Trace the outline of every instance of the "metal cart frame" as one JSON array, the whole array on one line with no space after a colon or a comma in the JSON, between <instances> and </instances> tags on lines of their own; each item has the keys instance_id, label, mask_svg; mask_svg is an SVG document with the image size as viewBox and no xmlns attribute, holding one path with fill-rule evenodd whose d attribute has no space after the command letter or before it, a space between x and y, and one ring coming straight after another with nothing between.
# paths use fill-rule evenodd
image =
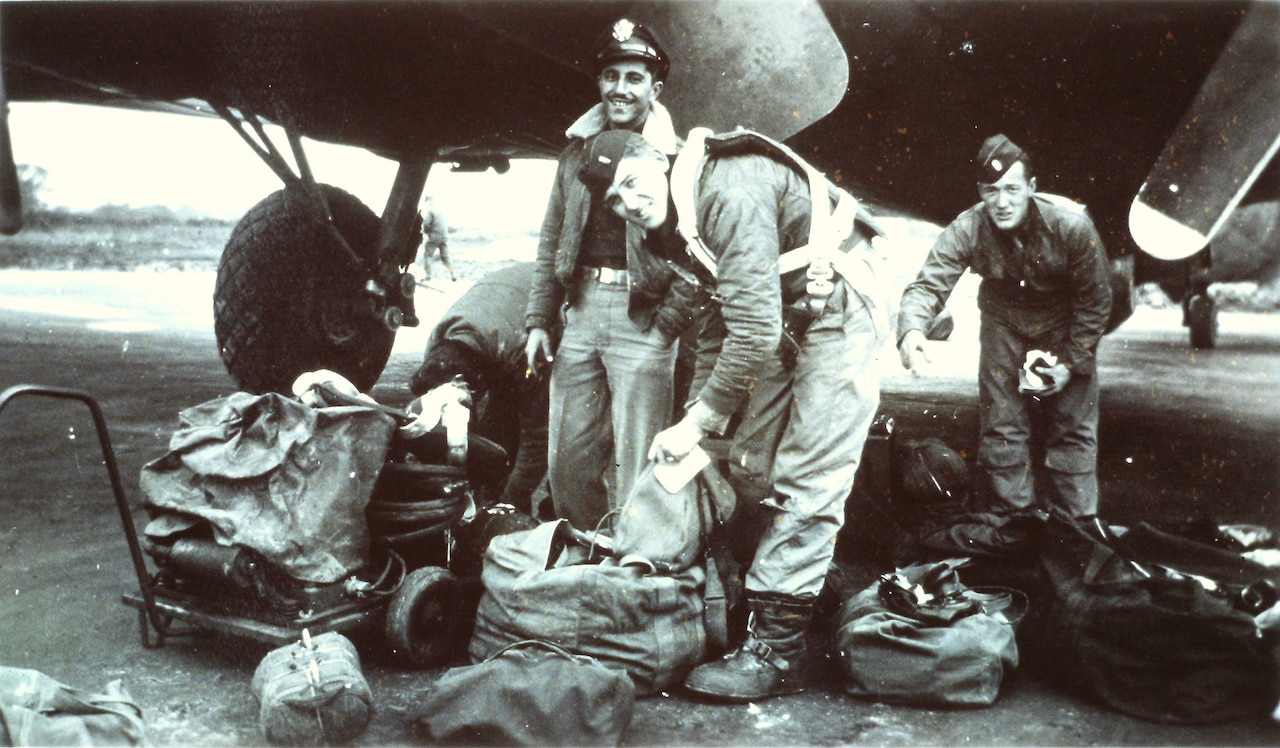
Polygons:
<instances>
[{"instance_id":1,"label":"metal cart frame","mask_svg":"<svg viewBox=\"0 0 1280 748\"><path fill-rule=\"evenodd\" d=\"M284 624L276 624L214 610L213 606L195 596L158 586L156 576L149 571L121 478L105 417L97 401L86 392L74 389L20 383L0 392L0 415L11 400L26 396L76 401L86 404L92 416L139 586L139 593L125 592L121 601L127 606L137 609L141 644L146 649L162 648L167 638L186 636L209 630L255 639L276 645L283 645L297 641L305 628L312 633L348 630L383 613L388 597L373 597L341 603L318 612L308 611Z\"/></svg>"}]
</instances>

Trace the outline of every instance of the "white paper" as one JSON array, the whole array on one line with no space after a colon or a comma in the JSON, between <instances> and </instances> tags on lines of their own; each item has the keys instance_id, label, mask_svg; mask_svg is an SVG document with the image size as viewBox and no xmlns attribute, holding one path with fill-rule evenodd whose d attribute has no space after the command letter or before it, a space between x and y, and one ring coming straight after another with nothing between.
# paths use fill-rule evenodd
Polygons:
<instances>
[{"instance_id":1,"label":"white paper","mask_svg":"<svg viewBox=\"0 0 1280 748\"><path fill-rule=\"evenodd\" d=\"M675 463L657 463L654 468L654 476L666 491L673 494L681 490L705 467L710 464L710 458L705 451L696 445L693 450L681 460Z\"/></svg>"}]
</instances>

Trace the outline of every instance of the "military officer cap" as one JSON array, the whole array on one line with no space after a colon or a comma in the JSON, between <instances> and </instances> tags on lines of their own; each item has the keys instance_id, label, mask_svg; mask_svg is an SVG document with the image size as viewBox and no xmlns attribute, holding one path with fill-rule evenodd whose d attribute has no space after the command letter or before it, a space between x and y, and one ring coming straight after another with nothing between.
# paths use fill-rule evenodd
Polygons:
<instances>
[{"instance_id":1,"label":"military officer cap","mask_svg":"<svg viewBox=\"0 0 1280 748\"><path fill-rule=\"evenodd\" d=\"M670 69L670 61L655 33L642 25L624 18L615 22L609 31L602 35L597 43L596 66L597 73L607 64L618 60L633 59L648 63L653 71L655 80L664 81Z\"/></svg>"},{"instance_id":2,"label":"military officer cap","mask_svg":"<svg viewBox=\"0 0 1280 748\"><path fill-rule=\"evenodd\" d=\"M629 130L619 129L615 130L605 130L591 137L584 144L585 155L577 177L593 192L603 194L612 185L618 165L622 158L629 140L633 138L643 140L642 136Z\"/></svg>"},{"instance_id":3,"label":"military officer cap","mask_svg":"<svg viewBox=\"0 0 1280 748\"><path fill-rule=\"evenodd\" d=\"M992 184L999 181L1013 164L1028 157L1024 150L1015 144L1006 136L1001 133L987 138L980 149L976 162L976 178L979 183Z\"/></svg>"}]
</instances>

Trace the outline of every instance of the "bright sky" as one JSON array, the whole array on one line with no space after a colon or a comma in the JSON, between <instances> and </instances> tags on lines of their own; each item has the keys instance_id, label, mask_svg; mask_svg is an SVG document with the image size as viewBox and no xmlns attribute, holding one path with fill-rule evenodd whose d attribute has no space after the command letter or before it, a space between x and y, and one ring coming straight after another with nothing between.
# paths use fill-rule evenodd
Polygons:
<instances>
[{"instance_id":1,"label":"bright sky","mask_svg":"<svg viewBox=\"0 0 1280 748\"><path fill-rule=\"evenodd\" d=\"M9 121L16 163L39 165L47 170L45 203L81 211L105 204L189 206L222 218L237 219L259 200L282 185L225 121L218 119L67 104L12 102ZM499 221L536 229L541 219L554 171L554 161L514 162L509 173L456 174L440 163L433 168L427 187L454 226L483 226L492 230ZM359 149L306 141L307 155L317 179L338 186L360 197L376 213L381 214L394 177L396 164ZM277 146L287 151L287 141L276 131Z\"/></svg>"}]
</instances>

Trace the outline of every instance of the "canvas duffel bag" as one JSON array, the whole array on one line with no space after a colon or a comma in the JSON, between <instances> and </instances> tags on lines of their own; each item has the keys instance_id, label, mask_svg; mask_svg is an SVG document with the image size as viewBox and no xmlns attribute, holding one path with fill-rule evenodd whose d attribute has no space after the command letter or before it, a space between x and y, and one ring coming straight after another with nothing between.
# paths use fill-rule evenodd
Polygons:
<instances>
[{"instance_id":1,"label":"canvas duffel bag","mask_svg":"<svg viewBox=\"0 0 1280 748\"><path fill-rule=\"evenodd\" d=\"M992 593L974 591L960 583L948 562L909 566L883 578L850 598L842 608L837 640L847 693L884 702L928 706L986 707L996 701L1004 675L1019 665L1015 626L1025 609L1025 596L1011 590Z\"/></svg>"},{"instance_id":2,"label":"canvas duffel bag","mask_svg":"<svg viewBox=\"0 0 1280 748\"><path fill-rule=\"evenodd\" d=\"M141 711L120 680L111 681L97 694L70 687L36 670L0 666L0 746L37 746L144 745L148 743L147 728Z\"/></svg>"},{"instance_id":3,"label":"canvas duffel bag","mask_svg":"<svg viewBox=\"0 0 1280 748\"><path fill-rule=\"evenodd\" d=\"M530 530L494 537L485 554L482 575L484 590L477 611L475 631L468 651L473 662L480 662L509 644L528 639L548 640L573 653L593 657L605 664L627 670L641 696L673 686L706 655L706 632L704 626L704 567L696 565L676 574L655 573L650 565L624 563L611 558L590 560L586 549L568 540L569 523L561 519Z\"/></svg>"},{"instance_id":4,"label":"canvas duffel bag","mask_svg":"<svg viewBox=\"0 0 1280 748\"><path fill-rule=\"evenodd\" d=\"M624 671L606 667L593 658L573 654L550 642L530 640L510 644L479 664L450 669L433 684L416 721L426 727L432 742L470 745L617 746L632 717L636 687Z\"/></svg>"},{"instance_id":5,"label":"canvas duffel bag","mask_svg":"<svg viewBox=\"0 0 1280 748\"><path fill-rule=\"evenodd\" d=\"M142 467L140 483L151 519L144 530L148 539L162 545L206 528L219 545L252 548L295 579L322 584L340 581L370 561L370 532L364 513L387 454L396 421L376 408L351 406L315 408L276 393L257 395L240 391L181 411L180 426L171 437L168 453Z\"/></svg>"},{"instance_id":6,"label":"canvas duffel bag","mask_svg":"<svg viewBox=\"0 0 1280 748\"><path fill-rule=\"evenodd\" d=\"M1149 528L1134 528L1122 536L1101 520L1084 523L1056 512L1048 521L1039 561L1045 580L1024 630L1027 658L1056 678L1124 713L1161 722L1204 723L1256 717L1273 709L1280 694L1274 632L1262 632L1251 614L1241 609L1240 591L1246 582L1274 578L1274 571L1248 562L1239 555L1202 548L1197 553L1182 543L1171 542Z\"/></svg>"}]
</instances>

